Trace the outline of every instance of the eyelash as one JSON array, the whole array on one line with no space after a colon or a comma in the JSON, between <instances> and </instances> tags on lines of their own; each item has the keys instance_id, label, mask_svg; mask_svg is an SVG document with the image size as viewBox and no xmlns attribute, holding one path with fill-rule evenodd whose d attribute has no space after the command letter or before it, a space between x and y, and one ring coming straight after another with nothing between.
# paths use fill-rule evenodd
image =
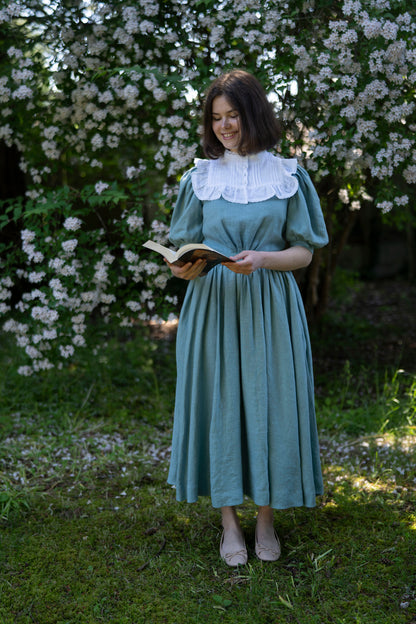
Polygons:
<instances>
[{"instance_id":1,"label":"eyelash","mask_svg":"<svg viewBox=\"0 0 416 624\"><path fill-rule=\"evenodd\" d=\"M235 119L239 117L239 115L237 114L233 115L230 115L230 117L231 119ZM218 118L212 118L213 121L219 121L222 119Z\"/></svg>"}]
</instances>

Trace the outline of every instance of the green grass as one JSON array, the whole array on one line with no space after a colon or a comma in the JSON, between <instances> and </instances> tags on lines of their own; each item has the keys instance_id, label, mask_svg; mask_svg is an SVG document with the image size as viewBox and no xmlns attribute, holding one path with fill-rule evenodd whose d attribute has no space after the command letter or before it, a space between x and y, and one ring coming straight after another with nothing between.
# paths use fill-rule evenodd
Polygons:
<instances>
[{"instance_id":1,"label":"green grass","mask_svg":"<svg viewBox=\"0 0 416 624\"><path fill-rule=\"evenodd\" d=\"M255 506L249 501L239 509L249 548L249 565L237 570L229 568L219 559L220 518L206 498L193 505L176 503L172 489L166 484L175 378L173 342L149 340L138 334L114 338L98 356L86 352L67 370L48 372L40 378L18 378L14 371L14 349L3 341L0 354L0 513L0 624L142 624L218 624L409 624L416 621L416 378L413 373L371 368L368 364L343 363L341 369L317 378L317 405L326 491L315 510L298 509L276 512L275 523L283 545L282 558L275 564L262 563L254 558Z\"/></svg>"}]
</instances>

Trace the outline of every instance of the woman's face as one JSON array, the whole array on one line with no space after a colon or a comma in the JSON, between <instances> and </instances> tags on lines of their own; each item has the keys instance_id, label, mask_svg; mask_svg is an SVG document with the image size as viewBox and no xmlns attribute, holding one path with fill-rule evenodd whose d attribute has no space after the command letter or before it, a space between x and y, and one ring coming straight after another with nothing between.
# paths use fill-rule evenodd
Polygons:
<instances>
[{"instance_id":1,"label":"woman's face","mask_svg":"<svg viewBox=\"0 0 416 624\"><path fill-rule=\"evenodd\" d=\"M225 148L236 153L241 140L240 118L238 112L225 96L221 95L214 98L212 105L212 128L215 135Z\"/></svg>"}]
</instances>

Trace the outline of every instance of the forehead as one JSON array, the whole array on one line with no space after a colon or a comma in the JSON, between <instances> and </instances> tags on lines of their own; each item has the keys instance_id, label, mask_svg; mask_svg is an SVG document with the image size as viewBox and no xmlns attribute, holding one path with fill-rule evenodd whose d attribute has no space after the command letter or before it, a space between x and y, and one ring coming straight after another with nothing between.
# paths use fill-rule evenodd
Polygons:
<instances>
[{"instance_id":1,"label":"forehead","mask_svg":"<svg viewBox=\"0 0 416 624\"><path fill-rule=\"evenodd\" d=\"M228 100L226 96L221 95L216 97L215 97L212 103L212 114L218 115L222 115L230 113L236 110L232 103Z\"/></svg>"}]
</instances>

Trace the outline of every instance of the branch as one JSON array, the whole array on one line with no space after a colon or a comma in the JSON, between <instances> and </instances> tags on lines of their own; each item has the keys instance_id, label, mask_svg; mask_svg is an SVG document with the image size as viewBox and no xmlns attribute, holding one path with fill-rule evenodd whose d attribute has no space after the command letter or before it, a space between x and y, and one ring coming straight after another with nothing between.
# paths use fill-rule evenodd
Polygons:
<instances>
[{"instance_id":1,"label":"branch","mask_svg":"<svg viewBox=\"0 0 416 624\"><path fill-rule=\"evenodd\" d=\"M151 561L159 556L163 550L166 544L166 540L164 537L163 540L162 544L157 552L152 559L151 559L137 569L138 572L140 572L147 568Z\"/></svg>"}]
</instances>

